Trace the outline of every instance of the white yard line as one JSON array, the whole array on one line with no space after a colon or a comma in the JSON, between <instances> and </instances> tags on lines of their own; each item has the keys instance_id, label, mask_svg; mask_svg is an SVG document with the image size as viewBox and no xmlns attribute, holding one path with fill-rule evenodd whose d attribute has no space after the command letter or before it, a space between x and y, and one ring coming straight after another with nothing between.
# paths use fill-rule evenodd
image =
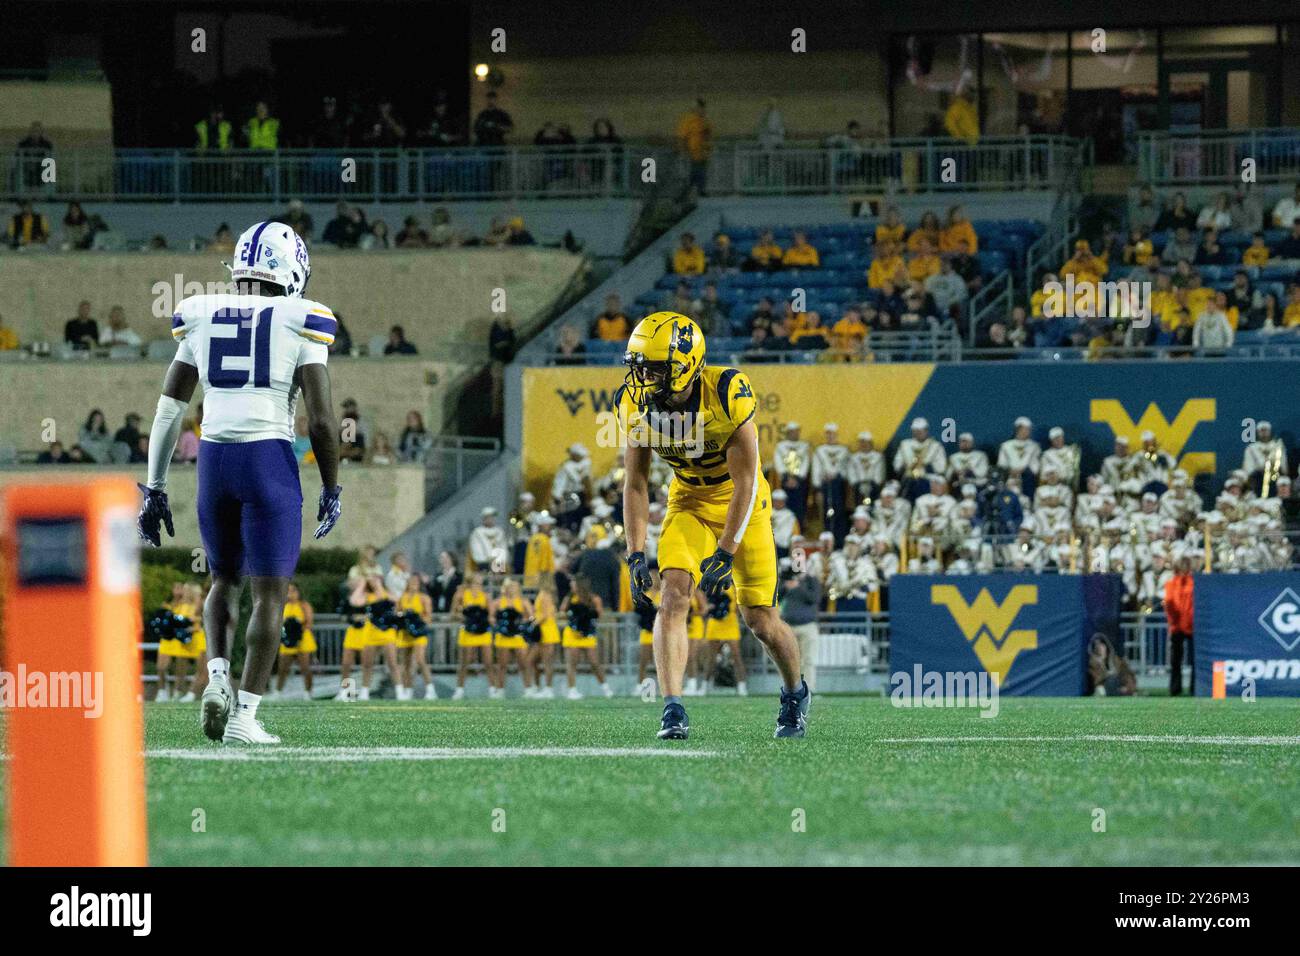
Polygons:
<instances>
[{"instance_id":1,"label":"white yard line","mask_svg":"<svg viewBox=\"0 0 1300 956\"><path fill-rule=\"evenodd\" d=\"M709 751L661 748L526 747L482 747L460 748L436 747L309 747L277 746L251 748L232 746L219 748L190 749L186 748L161 748L146 750L146 756L150 758L207 761L254 761L275 762L286 761L341 762L416 761L483 759L626 757L710 758L718 756L717 752Z\"/></svg>"},{"instance_id":2,"label":"white yard line","mask_svg":"<svg viewBox=\"0 0 1300 956\"><path fill-rule=\"evenodd\" d=\"M879 743L894 744L1031 743L1082 742L1208 745L1283 746L1289 747L1300 746L1300 736L1222 736L1081 734L1054 736L970 736L934 737L882 738Z\"/></svg>"}]
</instances>

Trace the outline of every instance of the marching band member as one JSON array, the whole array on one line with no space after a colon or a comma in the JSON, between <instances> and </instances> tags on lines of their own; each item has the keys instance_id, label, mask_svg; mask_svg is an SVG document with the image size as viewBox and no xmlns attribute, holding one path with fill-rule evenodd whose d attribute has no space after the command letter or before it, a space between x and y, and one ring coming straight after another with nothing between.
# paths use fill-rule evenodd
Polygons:
<instances>
[{"instance_id":1,"label":"marching band member","mask_svg":"<svg viewBox=\"0 0 1300 956\"><path fill-rule=\"evenodd\" d=\"M871 431L862 431L857 436L858 448L851 454L847 468L847 478L856 496L856 502L869 506L878 496L886 480L886 462L883 454L875 448Z\"/></svg>"},{"instance_id":2,"label":"marching band member","mask_svg":"<svg viewBox=\"0 0 1300 956\"><path fill-rule=\"evenodd\" d=\"M801 523L805 520L807 503L808 487L812 458L811 445L800 437L800 424L792 421L785 426L785 438L775 444L773 468L777 485L786 492L788 506Z\"/></svg>"},{"instance_id":3,"label":"marching band member","mask_svg":"<svg viewBox=\"0 0 1300 956\"><path fill-rule=\"evenodd\" d=\"M1274 494L1279 477L1289 475L1289 461L1287 451L1281 437L1274 437L1271 422L1261 420L1256 427L1256 440L1246 447L1241 468L1246 472L1252 488L1263 497Z\"/></svg>"},{"instance_id":4,"label":"marching band member","mask_svg":"<svg viewBox=\"0 0 1300 956\"><path fill-rule=\"evenodd\" d=\"M1032 421L1023 415L1015 419L1013 437L1001 443L997 460L997 466L1007 477L1018 477L1027 493L1035 489L1042 451L1038 443L1031 438L1032 428Z\"/></svg>"},{"instance_id":5,"label":"marching band member","mask_svg":"<svg viewBox=\"0 0 1300 956\"><path fill-rule=\"evenodd\" d=\"M1068 488L1073 489L1077 487L1079 460L1080 452L1078 446L1066 446L1064 429L1059 426L1053 426L1049 432L1049 445L1042 453L1040 472L1049 467L1054 468L1062 483Z\"/></svg>"},{"instance_id":6,"label":"marching band member","mask_svg":"<svg viewBox=\"0 0 1300 956\"><path fill-rule=\"evenodd\" d=\"M505 568L494 568L494 562L504 558L506 554L506 539L504 531L496 525L497 508L489 506L482 509L480 524L472 530L468 540L467 571L480 571L488 573Z\"/></svg>"},{"instance_id":7,"label":"marching band member","mask_svg":"<svg viewBox=\"0 0 1300 956\"><path fill-rule=\"evenodd\" d=\"M947 457L942 445L929 434L927 419L918 417L912 421L910 428L911 436L900 441L893 463L894 471L902 486L903 496L909 503L926 492L928 485L926 474L943 474L947 472Z\"/></svg>"},{"instance_id":8,"label":"marching band member","mask_svg":"<svg viewBox=\"0 0 1300 956\"><path fill-rule=\"evenodd\" d=\"M824 426L824 441L813 453L811 471L811 481L821 508L823 528L832 532L837 543L842 541L848 525L846 469L850 450L838 440L838 424L831 422Z\"/></svg>"},{"instance_id":9,"label":"marching band member","mask_svg":"<svg viewBox=\"0 0 1300 956\"><path fill-rule=\"evenodd\" d=\"M1128 462L1130 455L1130 441L1126 435L1118 435L1115 439L1112 454L1106 457L1103 461L1100 474L1103 484L1108 485L1117 490L1127 476Z\"/></svg>"},{"instance_id":10,"label":"marching band member","mask_svg":"<svg viewBox=\"0 0 1300 956\"><path fill-rule=\"evenodd\" d=\"M552 513L556 515L560 526L571 530L577 527L587 512L587 505L591 498L591 462L586 446L576 443L567 448L568 457L557 471L552 483L551 496Z\"/></svg>"},{"instance_id":11,"label":"marching band member","mask_svg":"<svg viewBox=\"0 0 1300 956\"><path fill-rule=\"evenodd\" d=\"M975 447L974 436L969 432L964 432L958 436L959 450L949 457L947 476L952 485L962 485L972 483L981 489L988 481L989 461L986 453Z\"/></svg>"},{"instance_id":12,"label":"marching band member","mask_svg":"<svg viewBox=\"0 0 1300 956\"><path fill-rule=\"evenodd\" d=\"M789 556L792 538L800 532L800 524L793 512L787 505L788 495L783 489L778 488L772 492L772 524L778 559Z\"/></svg>"}]
</instances>

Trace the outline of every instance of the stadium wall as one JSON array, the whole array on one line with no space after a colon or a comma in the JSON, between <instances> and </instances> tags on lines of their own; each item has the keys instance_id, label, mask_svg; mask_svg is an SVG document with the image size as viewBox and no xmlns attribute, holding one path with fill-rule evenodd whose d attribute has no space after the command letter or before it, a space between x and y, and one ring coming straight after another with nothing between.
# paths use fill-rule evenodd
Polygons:
<instances>
[{"instance_id":1,"label":"stadium wall","mask_svg":"<svg viewBox=\"0 0 1300 956\"><path fill-rule=\"evenodd\" d=\"M346 463L340 470L340 482L344 488L344 515L330 535L318 545L329 548L359 548L366 544L382 545L419 519L424 513L424 467L417 465L361 466ZM173 466L167 488L174 519L176 538L163 537L164 545L189 549L201 548L196 509L197 472L193 466ZM54 483L92 475L100 478L106 471L90 466L64 466L55 470L45 465L0 469L0 490L11 484L26 482ZM302 546L307 549L318 544L313 537L316 526L316 499L321 485L315 464L301 466L300 477L304 496ZM144 482L147 468L142 463L126 472L134 481Z\"/></svg>"},{"instance_id":2,"label":"stadium wall","mask_svg":"<svg viewBox=\"0 0 1300 956\"><path fill-rule=\"evenodd\" d=\"M505 289L505 304L524 338L534 319L556 304L584 265L584 258L555 249L531 248L394 251L377 254L316 250L309 294L343 317L356 345L363 345L373 336L384 336L392 324L404 324L407 336L424 354L485 359L495 290ZM111 305L124 305L131 326L145 339L170 339L170 318L179 287L183 296L185 283L223 283L229 276L212 253L89 253L85 254L4 256L0 261L0 312L23 341L61 341L64 323L76 313L79 301L89 298L101 323Z\"/></svg>"},{"instance_id":3,"label":"stadium wall","mask_svg":"<svg viewBox=\"0 0 1300 956\"><path fill-rule=\"evenodd\" d=\"M142 430L147 433L152 420L166 367L164 362L102 360L93 362L31 361L0 364L0 444L11 444L24 451L41 449L54 437L70 447L92 407L103 409L112 431L122 426L126 413L135 412L143 418ZM339 359L329 363L335 404L349 397L357 398L362 416L372 430L386 431L395 446L408 410L421 410L430 429L437 431L454 412L455 393L468 364L395 357ZM203 397L200 388L191 406L192 413ZM45 429L53 423L53 436Z\"/></svg>"},{"instance_id":4,"label":"stadium wall","mask_svg":"<svg viewBox=\"0 0 1300 956\"><path fill-rule=\"evenodd\" d=\"M521 216L539 244L557 244L570 230L593 256L620 257L641 205L635 199L529 200L486 202L463 201L440 203L408 202L378 203L363 196L346 195L338 197L362 208L369 223L381 218L387 223L391 236L398 234L406 217L414 214L427 229L433 208L446 206L454 228L469 236L484 236L495 217ZM212 239L219 225L226 222L236 234L254 222L283 215L286 203L188 203L177 205L146 202L84 203L87 214L100 214L111 229L129 243L141 243L161 234L172 248L189 249L195 241L205 244ZM303 206L313 219L314 237L318 241L328 223L336 216L336 203L308 203ZM43 206L58 235L63 207Z\"/></svg>"},{"instance_id":5,"label":"stadium wall","mask_svg":"<svg viewBox=\"0 0 1300 956\"><path fill-rule=\"evenodd\" d=\"M61 148L77 147L100 151L99 156L107 156L112 146L112 100L110 84L100 81L53 81L45 82L14 80L0 83L0 149L9 153L27 134L33 121L42 122L46 138Z\"/></svg>"},{"instance_id":6,"label":"stadium wall","mask_svg":"<svg viewBox=\"0 0 1300 956\"><path fill-rule=\"evenodd\" d=\"M1300 412L1289 398L1300 363L1286 360L1187 360L1101 363L1034 361L958 364L757 365L744 367L758 396L757 423L763 460L769 461L783 424L791 420L799 422L807 439L819 442L825 423L834 421L848 444L862 430L872 431L878 449L888 445L890 457L915 416L927 418L932 433L954 452L958 433L972 431L978 446L991 450L1012 434L1014 418L1026 414L1033 422L1033 437L1045 445L1050 427L1063 426L1069 443L1080 443L1083 474L1095 472L1121 433L1136 446L1142 431L1149 430L1192 476L1205 475L1216 484L1241 465L1250 423L1266 419L1289 446L1300 442ZM523 484L541 499L548 500L550 483L568 445L580 441L590 449L595 475L612 468L618 449L606 439L613 396L624 375L619 367L526 368L522 376L521 456Z\"/></svg>"}]
</instances>

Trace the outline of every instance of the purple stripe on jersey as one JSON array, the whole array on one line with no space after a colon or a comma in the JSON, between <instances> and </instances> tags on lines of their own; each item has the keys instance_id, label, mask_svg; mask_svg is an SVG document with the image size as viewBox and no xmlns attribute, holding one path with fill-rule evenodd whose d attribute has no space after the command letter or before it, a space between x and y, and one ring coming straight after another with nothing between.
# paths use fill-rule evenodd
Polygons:
<instances>
[{"instance_id":1,"label":"purple stripe on jersey","mask_svg":"<svg viewBox=\"0 0 1300 956\"><path fill-rule=\"evenodd\" d=\"M250 243L247 255L247 264L251 266L254 265L256 258L261 236L271 222L267 221L259 224L254 234Z\"/></svg>"},{"instance_id":2,"label":"purple stripe on jersey","mask_svg":"<svg viewBox=\"0 0 1300 956\"><path fill-rule=\"evenodd\" d=\"M308 313L305 319L304 326L307 330L313 331L333 337L337 332L337 323L336 319Z\"/></svg>"},{"instance_id":3,"label":"purple stripe on jersey","mask_svg":"<svg viewBox=\"0 0 1300 956\"><path fill-rule=\"evenodd\" d=\"M174 330L183 326L184 324L184 320L180 314L174 314L172 321L172 329Z\"/></svg>"}]
</instances>

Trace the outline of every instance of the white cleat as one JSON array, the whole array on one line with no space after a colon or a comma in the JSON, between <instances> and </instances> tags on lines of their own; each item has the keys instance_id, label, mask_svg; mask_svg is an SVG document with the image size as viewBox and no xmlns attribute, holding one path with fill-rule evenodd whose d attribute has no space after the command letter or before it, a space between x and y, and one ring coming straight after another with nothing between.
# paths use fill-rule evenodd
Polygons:
<instances>
[{"instance_id":1,"label":"white cleat","mask_svg":"<svg viewBox=\"0 0 1300 956\"><path fill-rule=\"evenodd\" d=\"M747 682L742 681L737 683L737 696L742 697L747 697L748 695Z\"/></svg>"},{"instance_id":2,"label":"white cleat","mask_svg":"<svg viewBox=\"0 0 1300 956\"><path fill-rule=\"evenodd\" d=\"M204 690L201 700L201 726L206 736L213 741L222 741L224 736L233 705L233 694L226 676L217 676L211 678Z\"/></svg>"},{"instance_id":3,"label":"white cleat","mask_svg":"<svg viewBox=\"0 0 1300 956\"><path fill-rule=\"evenodd\" d=\"M339 690L333 699L334 701L345 702L349 702L354 699L355 683L352 677L345 678L341 681Z\"/></svg>"},{"instance_id":4,"label":"white cleat","mask_svg":"<svg viewBox=\"0 0 1300 956\"><path fill-rule=\"evenodd\" d=\"M585 696L575 687L568 688L567 699L572 701L581 700Z\"/></svg>"},{"instance_id":5,"label":"white cleat","mask_svg":"<svg viewBox=\"0 0 1300 956\"><path fill-rule=\"evenodd\" d=\"M710 686L708 682L700 682L697 692L697 696L707 696Z\"/></svg>"},{"instance_id":6,"label":"white cleat","mask_svg":"<svg viewBox=\"0 0 1300 956\"><path fill-rule=\"evenodd\" d=\"M525 688L524 695L525 699L539 699L541 695L537 688L530 686Z\"/></svg>"},{"instance_id":7,"label":"white cleat","mask_svg":"<svg viewBox=\"0 0 1300 956\"><path fill-rule=\"evenodd\" d=\"M259 719L236 712L227 723L223 740L225 744L236 743L266 745L280 744L281 740L278 736L268 733Z\"/></svg>"},{"instance_id":8,"label":"white cleat","mask_svg":"<svg viewBox=\"0 0 1300 956\"><path fill-rule=\"evenodd\" d=\"M358 689L356 699L360 701L369 701L370 697L370 688L368 687L362 687Z\"/></svg>"},{"instance_id":9,"label":"white cleat","mask_svg":"<svg viewBox=\"0 0 1300 956\"><path fill-rule=\"evenodd\" d=\"M424 695L424 700L437 700L438 698L436 688L433 683L428 683L425 688Z\"/></svg>"},{"instance_id":10,"label":"white cleat","mask_svg":"<svg viewBox=\"0 0 1300 956\"><path fill-rule=\"evenodd\" d=\"M154 699L155 702L170 702L170 696L168 691L164 686L158 690Z\"/></svg>"},{"instance_id":11,"label":"white cleat","mask_svg":"<svg viewBox=\"0 0 1300 956\"><path fill-rule=\"evenodd\" d=\"M193 703L198 699L192 689L182 696L179 700L180 703Z\"/></svg>"},{"instance_id":12,"label":"white cleat","mask_svg":"<svg viewBox=\"0 0 1300 956\"><path fill-rule=\"evenodd\" d=\"M555 698L555 689L551 686L547 686L542 689L540 696L543 699L550 700Z\"/></svg>"},{"instance_id":13,"label":"white cleat","mask_svg":"<svg viewBox=\"0 0 1300 956\"><path fill-rule=\"evenodd\" d=\"M696 678L690 678L686 681L682 696L687 696L689 697L698 696L699 693Z\"/></svg>"},{"instance_id":14,"label":"white cleat","mask_svg":"<svg viewBox=\"0 0 1300 956\"><path fill-rule=\"evenodd\" d=\"M599 685L605 698L609 699L614 697L614 690L606 683Z\"/></svg>"},{"instance_id":15,"label":"white cleat","mask_svg":"<svg viewBox=\"0 0 1300 956\"><path fill-rule=\"evenodd\" d=\"M454 691L451 699L454 701L464 699L465 695L464 687L458 686Z\"/></svg>"}]
</instances>

